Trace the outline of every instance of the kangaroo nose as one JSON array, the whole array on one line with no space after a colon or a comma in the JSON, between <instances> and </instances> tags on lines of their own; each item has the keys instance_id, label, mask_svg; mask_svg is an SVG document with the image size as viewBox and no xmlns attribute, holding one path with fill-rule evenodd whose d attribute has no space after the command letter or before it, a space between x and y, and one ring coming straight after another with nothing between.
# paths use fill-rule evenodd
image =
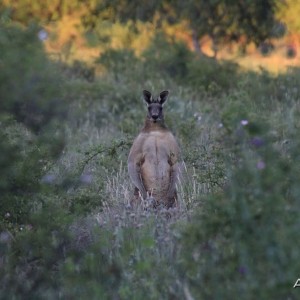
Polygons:
<instances>
[{"instance_id":1,"label":"kangaroo nose","mask_svg":"<svg viewBox=\"0 0 300 300\"><path fill-rule=\"evenodd\" d=\"M158 115L152 115L152 117L155 121L156 120L158 119Z\"/></svg>"}]
</instances>

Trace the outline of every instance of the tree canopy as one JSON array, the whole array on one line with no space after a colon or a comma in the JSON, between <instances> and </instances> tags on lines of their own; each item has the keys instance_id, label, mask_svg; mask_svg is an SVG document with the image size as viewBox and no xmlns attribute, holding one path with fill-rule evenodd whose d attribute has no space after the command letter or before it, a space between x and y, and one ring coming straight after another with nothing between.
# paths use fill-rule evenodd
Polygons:
<instances>
[{"instance_id":1,"label":"tree canopy","mask_svg":"<svg viewBox=\"0 0 300 300\"><path fill-rule=\"evenodd\" d=\"M138 1L116 0L112 1L102 0L97 3L92 11L92 15L97 16L96 20L100 20L104 17L113 21L117 20L123 22L130 20L152 21L155 15L161 20L173 23L183 21L187 22L192 34L196 51L200 51L199 40L205 36L209 36L217 48L218 43L235 40L236 41L243 37L245 43L253 42L258 45L270 36L276 23L275 14L277 4L277 0L267 0L263 1L257 0L243 0L239 1L229 0L190 0L186 1L174 0L148 1ZM86 19L86 25L90 21Z\"/></svg>"},{"instance_id":2,"label":"tree canopy","mask_svg":"<svg viewBox=\"0 0 300 300\"><path fill-rule=\"evenodd\" d=\"M12 18L22 23L28 24L32 20L36 20L43 23L54 21L61 18L65 15L77 14L80 18L85 29L90 31L103 21L118 22L124 23L130 20L133 24L137 21L147 22L152 22L155 18L157 27L164 21L170 23L176 23L183 22L187 23L194 42L195 50L200 51L199 41L205 36L209 36L213 42L213 45L216 50L220 43L243 40L245 44L252 42L258 45L272 35L272 32L276 23L276 10L279 6L282 11L281 15L287 17L285 10L286 5L282 1L276 0L198 0L189 0L185 1L175 0L144 1L130 0L96 0L84 1L82 0L70 1L65 0L43 1L44 2L27 0L19 1L3 0L2 8L9 7Z\"/></svg>"},{"instance_id":3,"label":"tree canopy","mask_svg":"<svg viewBox=\"0 0 300 300\"><path fill-rule=\"evenodd\" d=\"M187 20L193 33L194 39L198 40L207 35L211 38L216 46L221 42L241 39L241 37L245 38L246 43L253 42L257 45L270 36L273 27L275 23L275 13L276 2L273 0L259 1L261 0L244 0L240 1L226 0L202 0L198 1L190 0L186 2L175 0L174 7L179 17Z\"/></svg>"}]
</instances>

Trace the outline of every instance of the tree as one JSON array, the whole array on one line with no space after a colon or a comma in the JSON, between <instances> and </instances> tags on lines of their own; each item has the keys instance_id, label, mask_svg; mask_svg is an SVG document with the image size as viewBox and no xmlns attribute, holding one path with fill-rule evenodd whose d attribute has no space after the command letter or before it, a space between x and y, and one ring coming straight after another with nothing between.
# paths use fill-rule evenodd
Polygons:
<instances>
[{"instance_id":1,"label":"tree","mask_svg":"<svg viewBox=\"0 0 300 300\"><path fill-rule=\"evenodd\" d=\"M170 0L178 17L187 20L192 33L195 50L201 54L201 46L198 42L206 35L212 39L214 46L215 56L219 43L226 41L236 41L243 37L246 43L253 42L257 45L270 36L275 22L275 14L276 0L267 0L263 1L259 0L191 0L183 2L178 0Z\"/></svg>"},{"instance_id":2,"label":"tree","mask_svg":"<svg viewBox=\"0 0 300 300\"><path fill-rule=\"evenodd\" d=\"M91 11L92 16L86 19L86 25L94 24L90 20L98 21L104 18L113 22L117 21L124 22L130 20L153 21L154 16L159 16L160 19L164 19L171 23L175 23L181 21L187 21L192 34L195 50L201 54L201 44L198 43L204 36L208 36L213 40L215 56L220 43L239 40L242 37L246 44L252 42L258 45L271 35L276 20L275 19L276 0L192 0L183 1L179 0L143 1L115 0L111 1L105 0L98 0L98 4Z\"/></svg>"},{"instance_id":3,"label":"tree","mask_svg":"<svg viewBox=\"0 0 300 300\"><path fill-rule=\"evenodd\" d=\"M299 33L300 31L300 21L299 17L300 11L300 2L297 0L288 0L284 1L279 1L278 6L278 18L286 25L288 30L292 33Z\"/></svg>"},{"instance_id":4,"label":"tree","mask_svg":"<svg viewBox=\"0 0 300 300\"><path fill-rule=\"evenodd\" d=\"M106 20L113 23L118 22L125 23L130 20L133 26L133 30L137 30L134 25L136 21L156 21L157 27L161 24L160 20L165 20L171 23L177 23L181 21L187 22L191 32L195 49L199 53L201 53L201 39L206 36L209 36L213 42L213 48L216 56L219 44L226 42L243 40L245 44L252 42L258 45L272 35L272 31L276 22L275 15L275 11L281 2L277 0L191 0L184 1L178 0L141 1L135 0L92 0L88 1L80 0L73 1L61 0L56 0L43 2L28 0L20 1L4 0L5 7L11 7L11 14L13 19L23 23L28 24L30 20L35 19L42 22L48 22L61 18L65 15L75 13L81 17L84 26L86 30L94 30L98 24ZM289 0L289 4L296 1Z\"/></svg>"},{"instance_id":5,"label":"tree","mask_svg":"<svg viewBox=\"0 0 300 300\"><path fill-rule=\"evenodd\" d=\"M11 19L26 25L33 21L45 23L58 20L67 14L71 14L75 12L81 12L85 11L86 4L84 0L77 0L73 1L63 0L45 0L47 1L27 0L17 1L11 0L3 0L0 6L0 10L6 9L10 10Z\"/></svg>"},{"instance_id":6,"label":"tree","mask_svg":"<svg viewBox=\"0 0 300 300\"><path fill-rule=\"evenodd\" d=\"M146 21L152 21L154 16L156 12L160 12L164 10L164 1L157 1L119 0L96 0L96 4L89 7L90 14L83 17L83 21L86 28L90 29L96 27L99 22L106 21L126 23L129 20L136 22L137 20L145 22Z\"/></svg>"},{"instance_id":7,"label":"tree","mask_svg":"<svg viewBox=\"0 0 300 300\"><path fill-rule=\"evenodd\" d=\"M34 26L25 28L9 23L7 24L0 22L0 64L1 68L0 77L0 92L1 96L0 107L0 200L0 228L8 221L12 223L25 223L31 209L36 201L41 201L39 192L42 188L41 180L50 166L60 154L64 145L64 136L62 123L66 116L66 104L62 99L62 80L54 63L47 58L41 42L38 38L38 28Z\"/></svg>"}]
</instances>

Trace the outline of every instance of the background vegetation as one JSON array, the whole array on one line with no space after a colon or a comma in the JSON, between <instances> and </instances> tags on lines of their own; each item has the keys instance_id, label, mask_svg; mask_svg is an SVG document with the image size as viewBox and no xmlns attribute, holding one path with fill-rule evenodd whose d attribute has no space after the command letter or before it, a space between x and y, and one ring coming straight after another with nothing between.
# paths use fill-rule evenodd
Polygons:
<instances>
[{"instance_id":1,"label":"background vegetation","mask_svg":"<svg viewBox=\"0 0 300 300\"><path fill-rule=\"evenodd\" d=\"M58 1L7 1L1 2L0 29L0 254L0 299L178 299L298 299L298 290L292 288L300 273L300 261L298 232L300 219L299 185L300 155L299 149L300 111L299 99L300 72L297 67L275 76L265 70L257 72L242 69L233 61L216 60L202 53L201 35L209 35L216 55L219 47L236 39L240 48L252 42L259 44L274 37L274 31L282 23L285 31L296 34L297 27L289 19L288 8L296 9L299 5L292 1L266 1L265 6L259 1L239 1L239 8L235 1L207 1L201 19L197 18L205 2L189 1L179 20L178 11L182 9L176 1L149 2L141 11L135 2L119 1ZM145 109L140 96L143 88L157 93L166 88L172 93L165 107L166 122L180 141L185 169L179 187L179 207L175 209L146 210L142 207L132 209L129 204L133 188L126 171L126 160L132 142L143 123ZM223 15L222 23L213 23L204 31L203 23L216 14ZM245 18L241 24L241 8L250 3ZM77 56L83 49L89 58ZM64 32L61 24L71 25ZM189 41L195 46L192 52Z\"/></svg>"}]
</instances>

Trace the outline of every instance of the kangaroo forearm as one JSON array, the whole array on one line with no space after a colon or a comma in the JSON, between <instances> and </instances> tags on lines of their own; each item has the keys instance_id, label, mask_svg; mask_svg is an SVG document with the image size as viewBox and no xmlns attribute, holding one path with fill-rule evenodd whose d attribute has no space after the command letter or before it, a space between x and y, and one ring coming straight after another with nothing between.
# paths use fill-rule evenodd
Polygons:
<instances>
[{"instance_id":1,"label":"kangaroo forearm","mask_svg":"<svg viewBox=\"0 0 300 300\"><path fill-rule=\"evenodd\" d=\"M140 168L135 164L130 164L128 165L128 169L130 176L130 177L134 185L138 188L141 193L143 197L144 198L145 198L147 194L143 183L142 178L140 171Z\"/></svg>"},{"instance_id":2,"label":"kangaroo forearm","mask_svg":"<svg viewBox=\"0 0 300 300\"><path fill-rule=\"evenodd\" d=\"M177 170L176 166L173 166L170 173L170 181L168 190L167 195L169 197L173 197L175 193L176 189L177 174Z\"/></svg>"}]
</instances>

